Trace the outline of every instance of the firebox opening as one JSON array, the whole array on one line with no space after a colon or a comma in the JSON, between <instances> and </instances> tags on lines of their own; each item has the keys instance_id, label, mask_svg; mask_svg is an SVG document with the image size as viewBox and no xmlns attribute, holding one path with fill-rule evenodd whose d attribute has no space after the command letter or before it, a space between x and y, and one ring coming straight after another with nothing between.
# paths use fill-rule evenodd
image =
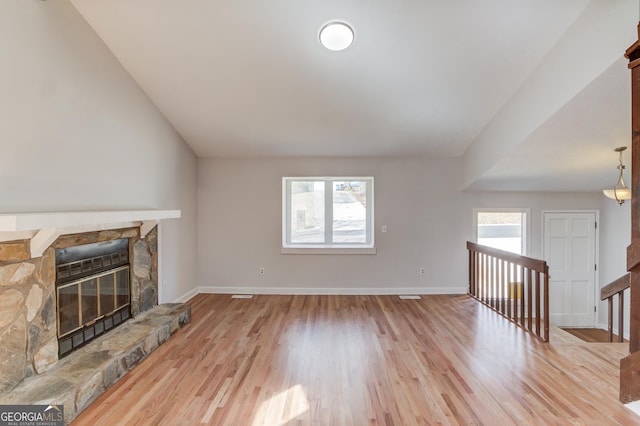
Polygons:
<instances>
[{"instance_id":1,"label":"firebox opening","mask_svg":"<svg viewBox=\"0 0 640 426\"><path fill-rule=\"evenodd\" d=\"M130 285L129 242L127 238L117 240L83 245L56 250L56 283L58 327L59 359L130 318Z\"/></svg>"}]
</instances>

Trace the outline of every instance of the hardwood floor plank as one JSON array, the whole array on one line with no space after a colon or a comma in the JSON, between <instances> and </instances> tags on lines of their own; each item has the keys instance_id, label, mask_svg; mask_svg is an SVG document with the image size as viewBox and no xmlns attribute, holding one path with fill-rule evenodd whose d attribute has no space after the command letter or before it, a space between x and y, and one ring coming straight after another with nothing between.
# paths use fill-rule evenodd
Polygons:
<instances>
[{"instance_id":1,"label":"hardwood floor plank","mask_svg":"<svg viewBox=\"0 0 640 426\"><path fill-rule=\"evenodd\" d=\"M595 343L603 343L608 342L608 332L605 330L593 328L563 328L563 330L577 337L586 342ZM618 336L615 334L613 334L613 342L618 342ZM628 343L628 340L623 340Z\"/></svg>"},{"instance_id":2,"label":"hardwood floor plank","mask_svg":"<svg viewBox=\"0 0 640 426\"><path fill-rule=\"evenodd\" d=\"M251 299L232 299L227 295L199 294L189 302L192 307L192 322L154 352L78 417L73 425L365 425L441 425L612 424L640 424L640 418L617 401L619 360L627 354L628 343L587 343L559 329L551 328L551 342L545 344L467 296L424 296L418 300L404 300L391 296L255 296Z\"/></svg>"}]
</instances>

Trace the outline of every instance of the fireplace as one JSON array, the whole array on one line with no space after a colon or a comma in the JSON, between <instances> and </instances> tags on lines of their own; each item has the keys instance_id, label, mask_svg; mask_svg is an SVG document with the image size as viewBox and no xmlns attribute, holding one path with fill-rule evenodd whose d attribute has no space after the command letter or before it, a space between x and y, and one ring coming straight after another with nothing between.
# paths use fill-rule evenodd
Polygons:
<instances>
[{"instance_id":1,"label":"fireplace","mask_svg":"<svg viewBox=\"0 0 640 426\"><path fill-rule=\"evenodd\" d=\"M131 317L131 302L129 251L129 239L122 238L115 240L56 249L55 253L56 271L56 300L58 347L58 354L60 359L99 336L118 326Z\"/></svg>"},{"instance_id":2,"label":"fireplace","mask_svg":"<svg viewBox=\"0 0 640 426\"><path fill-rule=\"evenodd\" d=\"M68 351L86 344L91 337L100 336L92 342L99 346L131 324L130 320L141 316L158 305L158 221L180 217L180 210L122 210L110 211L56 212L0 214L0 396L9 394L18 385L40 375L45 381L48 372L72 362L74 355L81 355L91 344L72 354ZM64 362L58 362L65 354ZM58 300L63 303L59 309Z\"/></svg>"}]
</instances>

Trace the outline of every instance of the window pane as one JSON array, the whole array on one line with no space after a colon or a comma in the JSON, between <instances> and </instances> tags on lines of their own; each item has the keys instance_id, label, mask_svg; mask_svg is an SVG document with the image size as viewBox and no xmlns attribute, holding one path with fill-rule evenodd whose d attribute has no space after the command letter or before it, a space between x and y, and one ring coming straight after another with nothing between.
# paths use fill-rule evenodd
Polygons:
<instances>
[{"instance_id":1,"label":"window pane","mask_svg":"<svg viewBox=\"0 0 640 426\"><path fill-rule=\"evenodd\" d=\"M372 177L305 177L291 178L283 177L283 249L314 248L374 248L373 223L373 208L374 198Z\"/></svg>"},{"instance_id":2,"label":"window pane","mask_svg":"<svg viewBox=\"0 0 640 426\"><path fill-rule=\"evenodd\" d=\"M495 248L512 252L518 254L522 254L522 244L523 212L478 212L477 219L477 240L479 244Z\"/></svg>"},{"instance_id":3,"label":"window pane","mask_svg":"<svg viewBox=\"0 0 640 426\"><path fill-rule=\"evenodd\" d=\"M291 243L316 243L321 244L325 242L325 216L324 212L325 200L325 186L324 181L291 181L291 197L290 210L291 226L290 233Z\"/></svg>"},{"instance_id":4,"label":"window pane","mask_svg":"<svg viewBox=\"0 0 640 426\"><path fill-rule=\"evenodd\" d=\"M367 243L367 213L366 209L367 201L366 196L367 192L366 187L366 182L362 181L333 181L333 243Z\"/></svg>"}]
</instances>

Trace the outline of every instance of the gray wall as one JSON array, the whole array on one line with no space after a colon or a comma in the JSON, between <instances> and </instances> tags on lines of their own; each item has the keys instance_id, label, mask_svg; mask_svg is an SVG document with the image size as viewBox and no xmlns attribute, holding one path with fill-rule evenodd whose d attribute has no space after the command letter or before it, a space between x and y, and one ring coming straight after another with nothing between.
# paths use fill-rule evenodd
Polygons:
<instances>
[{"instance_id":1,"label":"gray wall","mask_svg":"<svg viewBox=\"0 0 640 426\"><path fill-rule=\"evenodd\" d=\"M161 291L161 299L172 300L195 287L196 213L196 156L145 95L68 1L2 1L0 6L0 128L0 213L51 211L133 209L180 209L183 219L163 222L161 232L161 250L164 257L159 271L168 288Z\"/></svg>"},{"instance_id":2,"label":"gray wall","mask_svg":"<svg viewBox=\"0 0 640 426\"><path fill-rule=\"evenodd\" d=\"M600 233L601 237L600 248L600 286L602 287L626 273L626 252L631 239L631 214L630 201L620 206L613 200L604 199L601 217ZM599 322L602 328L607 328L607 302L600 302L599 309ZM625 316L624 333L628 338L629 324L629 289L625 293ZM617 296L614 300L614 319L615 327L617 331Z\"/></svg>"},{"instance_id":3,"label":"gray wall","mask_svg":"<svg viewBox=\"0 0 640 426\"><path fill-rule=\"evenodd\" d=\"M436 160L400 158L378 159L309 158L287 159L198 159L198 286L233 291L275 291L330 292L337 289L341 292L389 291L454 292L465 291L467 284L467 256L465 241L473 239L473 208L530 208L530 256L542 256L542 210L601 210L604 197L598 193L496 193L460 192L460 159L442 159ZM375 176L375 191L376 255L281 255L281 177L286 176L320 176L324 175ZM265 276L258 275L260 266L265 267ZM388 233L379 232L382 225L388 226ZM419 267L427 268L424 276L419 275Z\"/></svg>"}]
</instances>

